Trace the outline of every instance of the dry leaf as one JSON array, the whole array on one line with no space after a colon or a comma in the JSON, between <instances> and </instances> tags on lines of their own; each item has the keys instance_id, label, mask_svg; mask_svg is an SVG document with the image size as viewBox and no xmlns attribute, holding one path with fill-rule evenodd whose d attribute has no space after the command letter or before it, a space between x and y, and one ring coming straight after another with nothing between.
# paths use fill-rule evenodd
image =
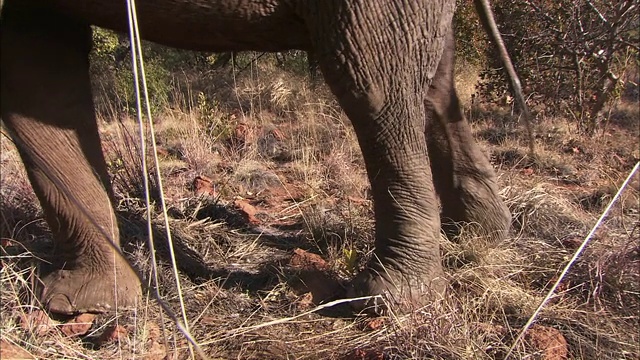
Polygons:
<instances>
[{"instance_id":1,"label":"dry leaf","mask_svg":"<svg viewBox=\"0 0 640 360\"><path fill-rule=\"evenodd\" d=\"M152 323L148 323L146 326L146 330L147 336L143 359L148 360L164 359L168 355L166 347L164 345L161 330L156 324Z\"/></svg>"},{"instance_id":2,"label":"dry leaf","mask_svg":"<svg viewBox=\"0 0 640 360\"><path fill-rule=\"evenodd\" d=\"M351 353L347 356L342 359L365 360L384 360L384 354L381 350L367 349L356 349Z\"/></svg>"},{"instance_id":3,"label":"dry leaf","mask_svg":"<svg viewBox=\"0 0 640 360\"><path fill-rule=\"evenodd\" d=\"M307 292L305 293L299 297L296 303L297 307L301 310L307 310L313 307L314 307L313 296L311 292Z\"/></svg>"},{"instance_id":4,"label":"dry leaf","mask_svg":"<svg viewBox=\"0 0 640 360\"><path fill-rule=\"evenodd\" d=\"M2 238L0 241L0 246L5 247L10 247L15 246L14 242L11 240L6 238Z\"/></svg>"},{"instance_id":5,"label":"dry leaf","mask_svg":"<svg viewBox=\"0 0 640 360\"><path fill-rule=\"evenodd\" d=\"M371 319L367 321L365 328L365 330L372 331L379 330L385 324L386 320L382 317L378 317L378 318Z\"/></svg>"}]
</instances>

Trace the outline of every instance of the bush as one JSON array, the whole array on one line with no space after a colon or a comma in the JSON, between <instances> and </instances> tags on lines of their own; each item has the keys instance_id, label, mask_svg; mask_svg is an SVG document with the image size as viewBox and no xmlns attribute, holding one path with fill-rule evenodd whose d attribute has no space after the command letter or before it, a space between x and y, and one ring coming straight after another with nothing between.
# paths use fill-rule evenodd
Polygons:
<instances>
[{"instance_id":1,"label":"bush","mask_svg":"<svg viewBox=\"0 0 640 360\"><path fill-rule=\"evenodd\" d=\"M146 78L152 112L171 105L171 100L179 103L180 99L170 99L174 92L176 75L191 74L201 74L231 65L234 72L242 72L252 67L259 61L261 65L276 67L295 74L305 74L315 70L310 67L307 52L296 50L278 53L248 52L215 54L180 50L142 41ZM98 113L110 118L118 117L122 113L135 114L137 110L131 65L130 44L128 36L119 34L99 28L93 28L94 45L91 55L91 74L94 87L94 97Z\"/></svg>"},{"instance_id":2,"label":"bush","mask_svg":"<svg viewBox=\"0 0 640 360\"><path fill-rule=\"evenodd\" d=\"M456 55L459 62L480 65L486 63L486 49L488 45L487 36L481 24L472 0L456 0L456 12L453 19L453 23L456 40Z\"/></svg>"},{"instance_id":3,"label":"bush","mask_svg":"<svg viewBox=\"0 0 640 360\"><path fill-rule=\"evenodd\" d=\"M94 28L93 33L94 46L91 55L91 75L93 83L95 101L98 113L114 115L125 113L135 114L137 106L133 81L133 75L131 63L130 44L128 37L104 29ZM199 61L202 54L171 49L148 42L143 42L143 51L146 79L150 100L151 111L155 111L167 105L172 87L172 73L182 67L187 67Z\"/></svg>"},{"instance_id":4,"label":"bush","mask_svg":"<svg viewBox=\"0 0 640 360\"><path fill-rule=\"evenodd\" d=\"M494 10L499 27L516 68L533 105L544 104L545 111L569 116L577 121L580 129L592 134L602 120L601 112L607 103L617 98L623 85L623 75L630 68L638 65L638 26L640 25L637 0L610 1L598 0L588 1L558 0L523 0L515 1L499 0L494 2ZM487 47L488 68L482 73L483 81L479 90L482 99L491 100L505 92L507 87L497 54L493 47Z\"/></svg>"}]
</instances>

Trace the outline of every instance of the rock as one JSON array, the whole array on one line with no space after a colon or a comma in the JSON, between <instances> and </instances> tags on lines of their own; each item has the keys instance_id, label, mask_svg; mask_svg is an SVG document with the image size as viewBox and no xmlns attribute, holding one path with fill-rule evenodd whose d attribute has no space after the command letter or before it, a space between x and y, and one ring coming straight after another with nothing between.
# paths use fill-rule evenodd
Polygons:
<instances>
[{"instance_id":1,"label":"rock","mask_svg":"<svg viewBox=\"0 0 640 360\"><path fill-rule=\"evenodd\" d=\"M294 250L294 253L289 263L290 266L298 270L311 271L324 271L329 270L329 266L325 260L320 256L316 254L311 253L299 248Z\"/></svg>"},{"instance_id":2,"label":"rock","mask_svg":"<svg viewBox=\"0 0 640 360\"><path fill-rule=\"evenodd\" d=\"M93 325L93 321L97 315L86 313L85 314L81 314L75 317L70 321L62 325L60 329L62 333L69 337L73 337L82 336L87 334Z\"/></svg>"},{"instance_id":3,"label":"rock","mask_svg":"<svg viewBox=\"0 0 640 360\"><path fill-rule=\"evenodd\" d=\"M247 222L254 225L260 224L261 221L256 217L257 209L247 201L243 199L236 199L234 202L234 206L240 211Z\"/></svg>"},{"instance_id":4,"label":"rock","mask_svg":"<svg viewBox=\"0 0 640 360\"><path fill-rule=\"evenodd\" d=\"M568 345L566 340L560 331L554 328L540 325L533 325L526 333L524 338L527 344L540 355L542 355L542 359L547 360L564 360L568 358Z\"/></svg>"},{"instance_id":5,"label":"rock","mask_svg":"<svg viewBox=\"0 0 640 360\"><path fill-rule=\"evenodd\" d=\"M7 360L16 360L37 359L35 357L22 348L4 339L0 340L0 359Z\"/></svg>"},{"instance_id":6,"label":"rock","mask_svg":"<svg viewBox=\"0 0 640 360\"><path fill-rule=\"evenodd\" d=\"M297 293L305 293L310 292L313 304L319 304L335 297L342 289L338 281L328 273L330 269L329 264L317 254L310 253L301 249L295 249L294 253L289 262L290 268L298 271L298 281L291 284Z\"/></svg>"},{"instance_id":7,"label":"rock","mask_svg":"<svg viewBox=\"0 0 640 360\"><path fill-rule=\"evenodd\" d=\"M204 176L197 176L193 182L193 187L194 191L197 196L207 197L211 197L213 198L217 197L217 193L215 189L214 183L212 179L208 177Z\"/></svg>"}]
</instances>

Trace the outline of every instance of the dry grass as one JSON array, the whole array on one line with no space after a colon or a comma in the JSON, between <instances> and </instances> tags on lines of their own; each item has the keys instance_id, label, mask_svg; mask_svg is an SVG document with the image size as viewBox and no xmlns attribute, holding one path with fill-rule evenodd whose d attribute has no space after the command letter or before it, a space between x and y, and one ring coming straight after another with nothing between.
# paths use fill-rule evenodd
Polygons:
<instances>
[{"instance_id":1,"label":"dry grass","mask_svg":"<svg viewBox=\"0 0 640 360\"><path fill-rule=\"evenodd\" d=\"M289 262L294 249L301 248L320 255L328 264L323 280L342 285L365 263L372 249L372 212L362 160L350 125L324 88L314 89L303 80L265 68L235 79L235 87L214 82L217 88L204 86L206 79L184 81L191 88L175 92L181 106L166 110L155 118L166 194L191 332L211 358L274 359L501 359L578 244L638 158L636 133L614 120L595 140L582 137L563 119L544 119L537 124L538 159L527 159L524 132L501 110L472 109L474 131L499 171L502 193L514 216L513 236L499 243L489 245L469 234L455 243L442 239L442 250L450 282L449 297L406 315L394 314L378 319L348 317L340 307L285 320L311 310L309 276ZM38 304L29 291L39 272L38 259L46 258L51 246L48 231L12 144L3 136L1 192L2 210L2 319L0 326L3 345L14 344L37 358L103 359L113 357L151 359L189 356L187 343L152 300L145 301L135 312L98 316L87 335L72 337L62 334L62 322L36 327L22 321L33 317ZM637 177L537 322L560 331L567 341L570 359L637 359L640 353L640 312L639 183ZM151 264L143 236L145 228L135 165L135 127L130 120L103 119L101 130L119 202L118 210L126 255L147 278L151 275ZM155 211L154 229L160 256L160 285L162 297L177 314L179 307L159 216ZM532 340L517 346L515 358L545 358ZM195 193L192 183L196 175L210 178L216 193ZM113 341L100 341L101 333L117 322L126 333ZM246 211L238 210L238 198L254 207L256 223L248 223ZM632 111L634 105L618 107L626 114L624 125L638 118ZM267 326L263 325L278 318L284 321ZM192 94L195 100L186 100L182 93Z\"/></svg>"}]
</instances>

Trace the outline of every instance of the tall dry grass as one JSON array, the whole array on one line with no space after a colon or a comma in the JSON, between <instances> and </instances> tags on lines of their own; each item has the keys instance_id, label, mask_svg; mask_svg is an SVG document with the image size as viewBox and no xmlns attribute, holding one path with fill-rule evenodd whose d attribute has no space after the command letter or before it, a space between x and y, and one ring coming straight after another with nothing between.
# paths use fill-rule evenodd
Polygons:
<instances>
[{"instance_id":1,"label":"tall dry grass","mask_svg":"<svg viewBox=\"0 0 640 360\"><path fill-rule=\"evenodd\" d=\"M275 359L501 359L611 195L637 157L633 150L635 134L616 122L595 140L579 136L565 119L541 119L537 124L539 158L534 162L526 158L526 138L507 110L474 108L465 100L478 139L498 170L502 194L514 216L513 234L503 241L491 245L469 233L454 243L442 238L441 247L450 283L449 297L406 314L394 313L375 319L348 316L343 307L288 320L315 307L308 294L311 278L290 263L294 248L321 255L327 265L321 282L344 284L365 264L372 252L372 211L362 159L351 126L325 88L269 67L258 67L234 77L228 73L177 76L172 102L154 116L166 194L191 330L196 340L212 358ZM32 318L39 305L29 290L39 274L39 264L51 246L49 234L11 142L2 137L2 186L2 318L0 332L3 343L22 348L33 357L87 359L188 357L187 343L149 298L134 312L98 316L86 335L71 337L62 332L66 319L53 323ZM638 179L633 183L536 323L565 340L569 359L636 359L640 351L638 335L640 304L640 257L638 245ZM103 115L100 128L118 200L117 206L125 253L141 272L150 278L151 266L145 240L135 129L130 115ZM177 294L170 270L158 210L152 210L159 249L161 295L176 312L178 308ZM532 337L516 347L515 358L545 358L547 349ZM473 71L460 75L462 99L470 98ZM194 190L194 179L199 176L209 178L212 192ZM122 336L105 340L103 334L115 324L122 326ZM256 222L248 221L246 208L238 208L238 201L252 205ZM265 327L276 318L285 320Z\"/></svg>"}]
</instances>

